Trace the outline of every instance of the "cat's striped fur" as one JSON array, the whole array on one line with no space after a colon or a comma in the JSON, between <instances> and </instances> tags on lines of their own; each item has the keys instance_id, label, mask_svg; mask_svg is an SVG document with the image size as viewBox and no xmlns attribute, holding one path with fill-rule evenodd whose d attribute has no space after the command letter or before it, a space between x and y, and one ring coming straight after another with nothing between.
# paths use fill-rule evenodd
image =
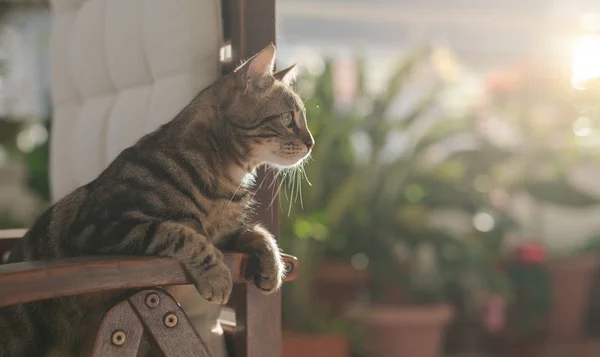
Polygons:
<instances>
[{"instance_id":1,"label":"cat's striped fur","mask_svg":"<svg viewBox=\"0 0 600 357\"><path fill-rule=\"evenodd\" d=\"M261 269L255 278L256 285L267 293L275 291L281 284L283 268L276 242L268 231L247 221L246 217L252 198L249 179L258 165L267 164L283 167L296 164L308 155L313 145L313 139L306 125L305 112L301 101L288 85L289 70L272 73L276 49L271 45L249 60L232 74L224 77L203 91L171 121L123 151L95 180L77 189L47 210L35 223L24 238L22 245L12 253L11 261L28 260L45 260L85 255L153 255L174 257L182 263L193 278L199 294L214 303L223 304L228 300L232 287L231 275L222 260L221 248L252 253ZM0 309L0 357L49 356L78 356L82 338L82 328L97 298L80 296L39 302Z\"/></svg>"}]
</instances>

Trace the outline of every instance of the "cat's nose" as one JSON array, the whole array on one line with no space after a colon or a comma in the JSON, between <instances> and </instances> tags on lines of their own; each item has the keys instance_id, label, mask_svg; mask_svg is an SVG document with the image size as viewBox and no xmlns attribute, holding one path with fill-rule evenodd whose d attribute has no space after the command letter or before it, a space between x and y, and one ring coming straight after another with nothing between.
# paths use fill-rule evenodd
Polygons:
<instances>
[{"instance_id":1,"label":"cat's nose","mask_svg":"<svg viewBox=\"0 0 600 357\"><path fill-rule=\"evenodd\" d=\"M310 150L315 146L314 140L311 136L310 138L305 139L305 144L309 151Z\"/></svg>"}]
</instances>

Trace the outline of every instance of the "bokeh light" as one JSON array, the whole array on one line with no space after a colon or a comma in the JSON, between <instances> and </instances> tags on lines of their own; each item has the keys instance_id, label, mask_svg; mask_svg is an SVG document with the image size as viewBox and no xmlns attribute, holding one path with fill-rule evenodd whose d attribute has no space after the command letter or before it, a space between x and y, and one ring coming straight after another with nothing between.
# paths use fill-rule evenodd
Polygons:
<instances>
[{"instance_id":1,"label":"bokeh light","mask_svg":"<svg viewBox=\"0 0 600 357\"><path fill-rule=\"evenodd\" d=\"M367 255L364 253L358 253L351 257L351 264L355 270L364 270L368 267L369 263L369 259Z\"/></svg>"},{"instance_id":2,"label":"bokeh light","mask_svg":"<svg viewBox=\"0 0 600 357\"><path fill-rule=\"evenodd\" d=\"M493 217L489 214L484 212L479 212L474 215L473 220L473 225L475 229L481 232L489 232L493 229L495 225L495 221Z\"/></svg>"},{"instance_id":3,"label":"bokeh light","mask_svg":"<svg viewBox=\"0 0 600 357\"><path fill-rule=\"evenodd\" d=\"M589 136L592 132L592 122L589 118L585 116L581 116L574 121L572 127L573 133L577 136L582 137Z\"/></svg>"}]
</instances>

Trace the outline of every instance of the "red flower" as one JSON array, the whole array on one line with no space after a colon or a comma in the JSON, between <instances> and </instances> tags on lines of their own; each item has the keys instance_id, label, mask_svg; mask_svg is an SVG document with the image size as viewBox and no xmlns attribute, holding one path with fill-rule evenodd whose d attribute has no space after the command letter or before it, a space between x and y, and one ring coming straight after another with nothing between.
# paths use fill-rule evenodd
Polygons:
<instances>
[{"instance_id":1,"label":"red flower","mask_svg":"<svg viewBox=\"0 0 600 357\"><path fill-rule=\"evenodd\" d=\"M524 263L537 263L543 261L545 258L545 253L544 248L541 244L537 243L525 243L518 247L515 251L515 257L517 261Z\"/></svg>"}]
</instances>

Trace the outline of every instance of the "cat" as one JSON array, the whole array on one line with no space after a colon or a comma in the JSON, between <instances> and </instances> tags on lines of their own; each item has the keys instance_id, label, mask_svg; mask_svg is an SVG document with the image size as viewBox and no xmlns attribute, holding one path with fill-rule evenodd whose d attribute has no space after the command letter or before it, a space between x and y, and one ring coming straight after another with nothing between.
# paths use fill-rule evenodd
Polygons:
<instances>
[{"instance_id":1,"label":"cat","mask_svg":"<svg viewBox=\"0 0 600 357\"><path fill-rule=\"evenodd\" d=\"M202 297L216 304L226 304L232 291L232 276L224 263L221 249L250 253L259 268L253 283L266 294L273 293L281 286L284 270L277 243L271 234L258 224L252 224L248 217L252 204L252 187L254 172L260 165L268 165L276 169L295 166L308 157L315 142L307 126L303 102L291 87L294 66L273 73L276 48L271 44L227 75L203 90L173 119L120 153L96 179L78 188L52 206L40 216L11 255L10 261L41 260L94 255L152 255L176 258L192 277L196 288ZM89 296L76 296L0 308L0 357L47 356L79 356L83 338L81 329L92 310L93 298Z\"/></svg>"}]
</instances>

